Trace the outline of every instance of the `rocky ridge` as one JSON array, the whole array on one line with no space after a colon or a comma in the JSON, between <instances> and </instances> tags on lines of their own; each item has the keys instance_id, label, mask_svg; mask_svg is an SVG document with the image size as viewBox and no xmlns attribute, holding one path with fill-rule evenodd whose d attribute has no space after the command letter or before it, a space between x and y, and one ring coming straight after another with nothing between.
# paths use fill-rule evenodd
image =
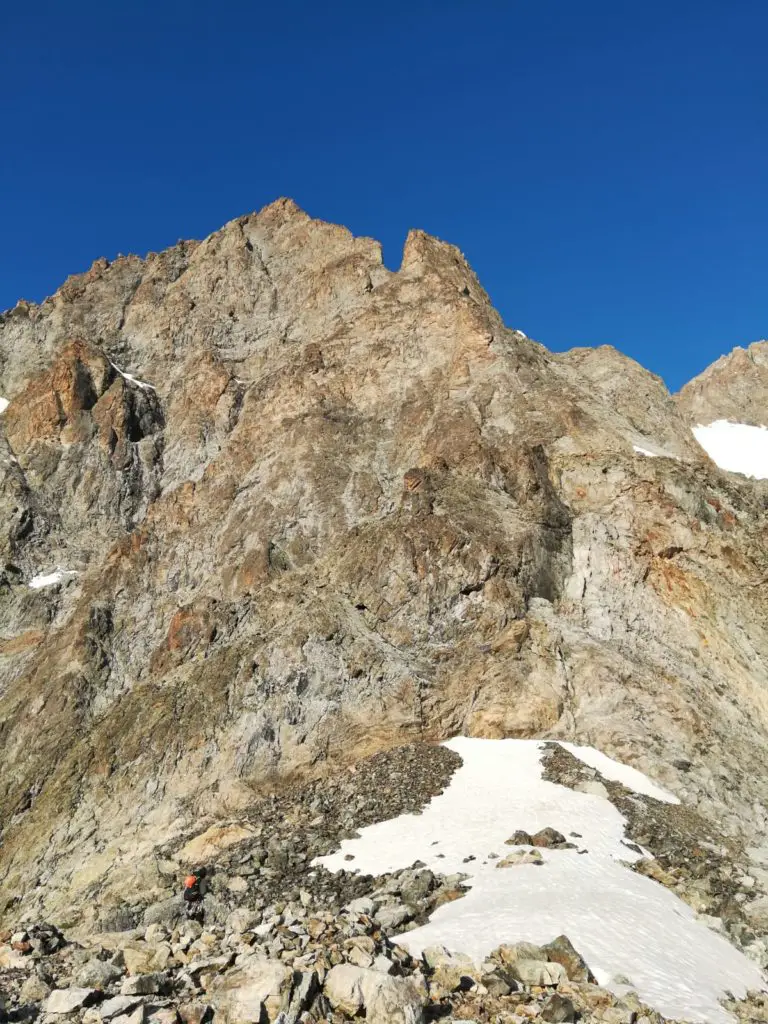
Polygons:
<instances>
[{"instance_id":1,"label":"rocky ridge","mask_svg":"<svg viewBox=\"0 0 768 1024\"><path fill-rule=\"evenodd\" d=\"M759 341L750 345L745 349L740 347L723 356L685 386L677 397L678 406L691 424L707 424L721 419L758 426L764 426L768 417L768 341Z\"/></svg>"},{"instance_id":2,"label":"rocky ridge","mask_svg":"<svg viewBox=\"0 0 768 1024\"><path fill-rule=\"evenodd\" d=\"M23 302L0 317L0 393L10 401L0 419L0 759L0 914L10 925L50 919L85 938L114 913L136 914L125 893L164 892L166 852L203 831L234 821L247 831L266 812L263 794L282 796L295 780L332 778L337 767L393 746L454 735L535 736L589 742L663 782L723 837L755 888L725 893L755 917L768 884L767 789L766 484L720 472L690 434L704 402L719 415L745 395L735 361L673 399L658 379L610 348L554 354L503 324L459 251L418 231L409 235L399 271L385 269L378 244L316 220L283 199L198 243L182 243L164 253L98 262L39 306Z\"/></svg>"}]
</instances>

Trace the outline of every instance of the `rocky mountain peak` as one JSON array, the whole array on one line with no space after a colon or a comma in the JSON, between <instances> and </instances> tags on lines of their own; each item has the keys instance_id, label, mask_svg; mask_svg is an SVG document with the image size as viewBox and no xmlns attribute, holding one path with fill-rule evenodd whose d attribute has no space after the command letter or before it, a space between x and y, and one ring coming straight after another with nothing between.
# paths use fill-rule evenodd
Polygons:
<instances>
[{"instance_id":1,"label":"rocky mountain peak","mask_svg":"<svg viewBox=\"0 0 768 1024\"><path fill-rule=\"evenodd\" d=\"M765 343L721 361L673 400L659 379L612 348L554 353L503 324L459 250L421 232L410 232L397 273L384 267L379 243L309 217L289 200L280 200L197 243L180 243L163 253L98 261L39 305L22 303L0 317L0 394L10 403L0 418L0 613L0 911L14 920L55 916L85 930L96 928L131 889L148 901L167 893L159 850L251 810L292 782L311 784L370 754L454 735L586 742L650 775L755 862L749 874L768 890L766 577L764 484L718 470L690 434L703 411L725 415L727 400L757 411L764 399Z\"/></svg>"},{"instance_id":2,"label":"rocky mountain peak","mask_svg":"<svg viewBox=\"0 0 768 1024\"><path fill-rule=\"evenodd\" d=\"M753 342L746 348L738 347L720 358L681 389L677 400L684 415L692 422L706 424L722 419L758 426L768 425L768 341Z\"/></svg>"}]
</instances>

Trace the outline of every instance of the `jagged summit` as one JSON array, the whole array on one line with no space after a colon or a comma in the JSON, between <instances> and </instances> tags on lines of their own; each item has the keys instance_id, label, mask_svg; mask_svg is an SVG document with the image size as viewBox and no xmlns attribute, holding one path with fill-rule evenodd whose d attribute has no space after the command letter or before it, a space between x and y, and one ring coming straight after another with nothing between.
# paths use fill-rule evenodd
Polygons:
<instances>
[{"instance_id":1,"label":"jagged summit","mask_svg":"<svg viewBox=\"0 0 768 1024\"><path fill-rule=\"evenodd\" d=\"M288 200L280 200L197 243L181 243L162 253L97 262L38 306L23 303L0 318L0 394L9 402L0 419L0 822L0 913L11 919L55 916L85 929L98 927L130 891L149 901L166 892L160 847L249 811L261 794L392 747L454 736L556 738L593 745L646 773L721 830L755 881L755 901L767 890L768 703L763 485L719 471L694 440L696 381L675 400L657 377L609 347L555 355L503 323L458 249L417 231L408 235L399 272L383 267L379 243L311 218ZM759 383L764 349L755 345L741 395ZM706 391L711 410L721 371L711 368Z\"/></svg>"},{"instance_id":2,"label":"jagged summit","mask_svg":"<svg viewBox=\"0 0 768 1024\"><path fill-rule=\"evenodd\" d=\"M738 347L720 358L682 388L677 399L684 414L692 422L705 424L720 419L760 426L768 426L768 341L762 340L753 343L746 348Z\"/></svg>"}]
</instances>

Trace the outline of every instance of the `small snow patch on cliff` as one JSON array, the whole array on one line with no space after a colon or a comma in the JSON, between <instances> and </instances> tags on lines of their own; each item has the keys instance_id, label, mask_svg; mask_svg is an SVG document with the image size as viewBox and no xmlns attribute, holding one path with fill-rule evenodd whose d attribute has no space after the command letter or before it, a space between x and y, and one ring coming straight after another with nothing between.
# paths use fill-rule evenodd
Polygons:
<instances>
[{"instance_id":1,"label":"small snow patch on cliff","mask_svg":"<svg viewBox=\"0 0 768 1024\"><path fill-rule=\"evenodd\" d=\"M9 405L9 400L1 396L0 397L0 414L2 414Z\"/></svg>"},{"instance_id":2,"label":"small snow patch on cliff","mask_svg":"<svg viewBox=\"0 0 768 1024\"><path fill-rule=\"evenodd\" d=\"M55 585L72 579L77 575L76 571L58 567L52 572L47 574L43 573L36 575L28 584L31 589L40 589Z\"/></svg>"},{"instance_id":3,"label":"small snow patch on cliff","mask_svg":"<svg viewBox=\"0 0 768 1024\"><path fill-rule=\"evenodd\" d=\"M156 390L154 386L140 380L131 374L127 373L120 369L117 365L110 361L110 364L115 371L127 382L136 386L143 390L149 390L154 391Z\"/></svg>"},{"instance_id":4,"label":"small snow patch on cliff","mask_svg":"<svg viewBox=\"0 0 768 1024\"><path fill-rule=\"evenodd\" d=\"M768 479L768 429L764 426L756 426L719 420L707 425L699 425L693 428L694 437L710 457L721 469L758 479Z\"/></svg>"}]
</instances>

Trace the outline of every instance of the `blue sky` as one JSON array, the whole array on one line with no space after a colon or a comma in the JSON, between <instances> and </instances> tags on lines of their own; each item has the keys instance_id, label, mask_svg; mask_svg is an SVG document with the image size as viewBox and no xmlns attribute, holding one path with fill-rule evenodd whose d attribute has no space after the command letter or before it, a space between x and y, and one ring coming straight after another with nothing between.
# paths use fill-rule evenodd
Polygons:
<instances>
[{"instance_id":1,"label":"blue sky","mask_svg":"<svg viewBox=\"0 0 768 1024\"><path fill-rule=\"evenodd\" d=\"M24 3L0 2L0 108L4 116L0 160L0 309L22 297L38 301L99 256L161 249L182 237L202 237L232 218L288 194L310 213L382 240L387 265L397 267L407 229L418 226L462 247L506 321L558 351L575 345L614 344L677 387L727 349L768 335L768 4L763 0L645 0L643 4L602 0L350 3L153 1Z\"/></svg>"}]
</instances>

